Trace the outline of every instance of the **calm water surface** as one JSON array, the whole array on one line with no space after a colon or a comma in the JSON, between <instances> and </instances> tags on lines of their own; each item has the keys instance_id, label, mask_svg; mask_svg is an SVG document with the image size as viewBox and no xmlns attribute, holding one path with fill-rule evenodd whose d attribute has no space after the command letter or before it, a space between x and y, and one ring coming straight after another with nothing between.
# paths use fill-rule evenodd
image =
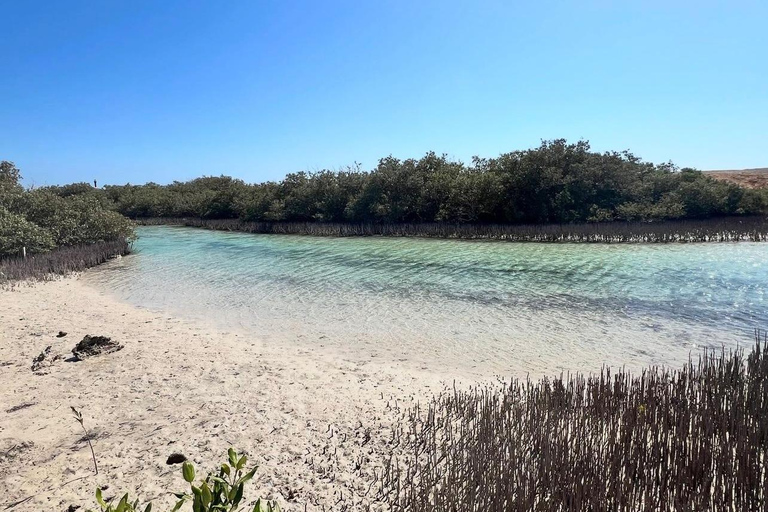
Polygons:
<instances>
[{"instance_id":1,"label":"calm water surface","mask_svg":"<svg viewBox=\"0 0 768 512\"><path fill-rule=\"evenodd\" d=\"M86 281L136 305L188 317L210 319L226 329L247 329L275 343L302 344L337 352L340 357L359 360L374 358L451 373L516 375L598 370L604 364L634 368L653 363L679 364L704 347L749 345L755 327L768 327L768 244L741 243L733 244L631 245L544 244L379 238L321 238L302 236L225 233L177 227L142 227L135 254L86 273Z\"/></svg>"}]
</instances>

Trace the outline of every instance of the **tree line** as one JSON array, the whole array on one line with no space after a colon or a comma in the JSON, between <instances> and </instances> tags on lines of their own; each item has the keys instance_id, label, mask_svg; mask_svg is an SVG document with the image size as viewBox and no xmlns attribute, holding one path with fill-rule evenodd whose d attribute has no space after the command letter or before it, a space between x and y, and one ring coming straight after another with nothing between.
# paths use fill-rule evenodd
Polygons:
<instances>
[{"instance_id":1,"label":"tree line","mask_svg":"<svg viewBox=\"0 0 768 512\"><path fill-rule=\"evenodd\" d=\"M592 152L588 142L568 143L564 140L544 141L538 148L503 154L496 158L474 158L469 165L432 152L419 159L382 158L374 169L365 172L358 166L335 171L289 173L282 181L251 184L227 176L207 177L164 185L157 184L108 186L99 192L118 212L135 219L154 217L166 218L235 219L250 221L385 223L418 223L535 224L622 221L650 221L758 214L768 212L768 193L764 190L750 190L711 178L693 169L679 169L670 163L655 165L641 160L629 152ZM58 187L56 193L66 196L94 190L87 183Z\"/></svg>"},{"instance_id":2,"label":"tree line","mask_svg":"<svg viewBox=\"0 0 768 512\"><path fill-rule=\"evenodd\" d=\"M628 151L594 152L587 141L572 143L560 139L542 142L537 148L510 152L494 158L475 158L468 164L431 152L419 159L382 158L374 169L365 172L359 165L335 171L289 173L282 181L251 184L226 176L209 176L172 184L116 185L99 188L83 183L26 190L20 186L18 168L4 161L0 194L0 256L17 253L22 246L33 252L133 235L126 217L133 219L161 218L232 219L248 222L354 223L359 224L421 224L426 223L531 225L629 221L662 221L768 214L768 190L751 190L709 177L693 169L645 162Z\"/></svg>"}]
</instances>

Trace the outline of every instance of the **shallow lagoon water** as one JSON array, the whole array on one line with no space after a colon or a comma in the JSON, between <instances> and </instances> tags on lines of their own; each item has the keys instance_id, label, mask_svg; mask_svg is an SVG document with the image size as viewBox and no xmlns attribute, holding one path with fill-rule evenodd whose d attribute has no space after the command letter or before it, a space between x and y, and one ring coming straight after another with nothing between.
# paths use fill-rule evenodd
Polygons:
<instances>
[{"instance_id":1,"label":"shallow lagoon water","mask_svg":"<svg viewBox=\"0 0 768 512\"><path fill-rule=\"evenodd\" d=\"M703 348L749 346L755 328L768 326L768 244L748 243L679 244L658 245L546 244L399 238L339 238L231 233L168 226L140 228L135 254L88 272L85 281L136 305L195 319L205 318L225 330L246 330L268 341L333 351L345 359L363 361L375 358L396 364L411 365L451 375L539 375L571 371L596 372L604 365L638 368L650 364L680 365Z\"/></svg>"}]
</instances>

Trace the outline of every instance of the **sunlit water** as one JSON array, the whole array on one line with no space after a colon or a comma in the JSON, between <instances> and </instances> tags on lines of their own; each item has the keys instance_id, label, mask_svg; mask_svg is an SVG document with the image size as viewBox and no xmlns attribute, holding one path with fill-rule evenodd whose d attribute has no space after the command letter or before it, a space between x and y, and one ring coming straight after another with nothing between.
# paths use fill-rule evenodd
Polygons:
<instances>
[{"instance_id":1,"label":"sunlit water","mask_svg":"<svg viewBox=\"0 0 768 512\"><path fill-rule=\"evenodd\" d=\"M755 328L768 326L768 244L746 243L651 245L533 244L397 238L324 238L302 236L225 233L177 227L141 227L135 254L88 272L85 280L135 305L170 312L182 317L210 319L226 330L245 329L273 343L285 343L332 351L345 359L382 361L462 375L517 375L599 370L603 364L636 368L649 364L678 365L705 347L749 346Z\"/></svg>"}]
</instances>

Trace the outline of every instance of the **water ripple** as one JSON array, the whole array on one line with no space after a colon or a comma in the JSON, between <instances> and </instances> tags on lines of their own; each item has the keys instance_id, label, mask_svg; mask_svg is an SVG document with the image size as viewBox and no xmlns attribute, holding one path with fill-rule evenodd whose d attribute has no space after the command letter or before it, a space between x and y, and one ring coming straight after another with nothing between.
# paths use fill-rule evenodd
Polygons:
<instances>
[{"instance_id":1,"label":"water ripple","mask_svg":"<svg viewBox=\"0 0 768 512\"><path fill-rule=\"evenodd\" d=\"M382 238L323 238L214 232L175 227L141 227L136 254L89 272L85 279L135 304L194 317L209 317L223 325L242 327L273 337L301 337L307 343L329 345L355 359L381 354L394 360L412 360L425 365L468 368L478 372L544 372L597 369L603 364L637 366L686 360L690 351L699 347L746 344L754 327L768 327L768 244L608 245L576 244L562 245Z\"/></svg>"}]
</instances>

